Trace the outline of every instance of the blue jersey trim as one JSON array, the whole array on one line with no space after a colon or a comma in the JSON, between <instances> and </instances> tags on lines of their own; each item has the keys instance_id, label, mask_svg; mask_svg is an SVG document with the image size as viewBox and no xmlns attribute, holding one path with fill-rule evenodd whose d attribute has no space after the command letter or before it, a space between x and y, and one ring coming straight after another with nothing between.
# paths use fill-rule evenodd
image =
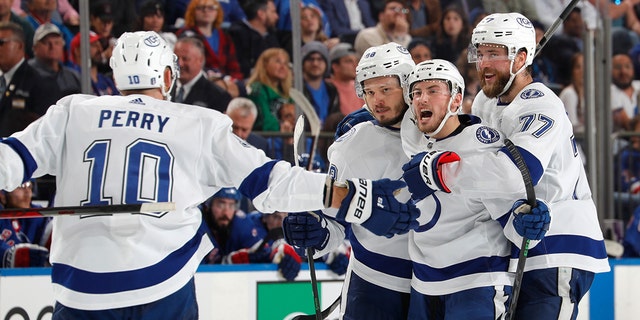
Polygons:
<instances>
[{"instance_id":1,"label":"blue jersey trim","mask_svg":"<svg viewBox=\"0 0 640 320\"><path fill-rule=\"evenodd\" d=\"M238 189L243 195L253 200L257 196L267 190L268 186L269 177L272 170L275 165L278 161L274 160L268 162L252 171L247 177L243 180Z\"/></svg>"},{"instance_id":2,"label":"blue jersey trim","mask_svg":"<svg viewBox=\"0 0 640 320\"><path fill-rule=\"evenodd\" d=\"M372 252L363 247L356 237L352 233L350 239L353 253L357 259L371 268L378 271L389 275L409 279L411 278L411 261L396 257L392 257Z\"/></svg>"},{"instance_id":3,"label":"blue jersey trim","mask_svg":"<svg viewBox=\"0 0 640 320\"><path fill-rule=\"evenodd\" d=\"M18 140L12 137L0 140L0 143L3 143L9 146L19 155L23 162L24 168L24 174L22 182L24 183L30 179L35 171L38 167L36 162L27 148Z\"/></svg>"},{"instance_id":4,"label":"blue jersey trim","mask_svg":"<svg viewBox=\"0 0 640 320\"><path fill-rule=\"evenodd\" d=\"M170 254L164 259L153 265L141 269L116 272L107 272L101 273L82 270L68 265L55 263L52 267L52 282L63 286L68 289L88 294L108 294L151 287L170 278L180 271L195 254L201 243L202 237L205 233L202 226L195 235L180 248Z\"/></svg>"},{"instance_id":5,"label":"blue jersey trim","mask_svg":"<svg viewBox=\"0 0 640 320\"><path fill-rule=\"evenodd\" d=\"M466 261L442 268L436 268L416 262L413 263L413 272L418 279L424 282L438 282L473 274L493 272L507 272L509 263L509 257L492 256L490 257L481 257Z\"/></svg>"},{"instance_id":6,"label":"blue jersey trim","mask_svg":"<svg viewBox=\"0 0 640 320\"><path fill-rule=\"evenodd\" d=\"M525 149L520 147L516 146L528 168L534 186L538 184L544 172L543 168L539 160L532 154ZM515 161L509 152L506 147L502 147L499 151L504 152L512 161L516 166Z\"/></svg>"},{"instance_id":7,"label":"blue jersey trim","mask_svg":"<svg viewBox=\"0 0 640 320\"><path fill-rule=\"evenodd\" d=\"M608 258L603 240L595 240L584 236L572 235L554 235L545 237L536 246L528 251L528 257L540 256L550 254L574 254L592 257L598 259L603 259ZM517 258L519 253L519 248L512 246L511 258Z\"/></svg>"}]
</instances>

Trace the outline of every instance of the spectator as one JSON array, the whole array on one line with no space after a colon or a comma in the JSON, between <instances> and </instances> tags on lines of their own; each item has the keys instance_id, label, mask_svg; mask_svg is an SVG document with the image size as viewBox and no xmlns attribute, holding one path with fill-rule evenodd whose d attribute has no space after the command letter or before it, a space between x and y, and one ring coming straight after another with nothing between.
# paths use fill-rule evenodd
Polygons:
<instances>
[{"instance_id":1,"label":"spectator","mask_svg":"<svg viewBox=\"0 0 640 320\"><path fill-rule=\"evenodd\" d=\"M425 39L421 38L414 38L409 44L407 48L413 60L417 64L426 60L431 60L433 56L432 53L429 41Z\"/></svg>"},{"instance_id":2,"label":"spectator","mask_svg":"<svg viewBox=\"0 0 640 320\"><path fill-rule=\"evenodd\" d=\"M33 45L32 41L34 33L34 27L24 18L17 13L12 11L11 4L12 0L0 0L0 22L11 22L15 23L19 25L23 28L25 35L25 50L27 57L33 57L32 46Z\"/></svg>"},{"instance_id":3,"label":"spectator","mask_svg":"<svg viewBox=\"0 0 640 320\"><path fill-rule=\"evenodd\" d=\"M177 40L174 51L178 59L178 64L180 68L180 73L174 89L171 95L174 102L195 105L219 111L224 113L232 97L223 89L209 80L206 76L203 69L205 62L205 49L203 44L198 38L190 37L183 37Z\"/></svg>"},{"instance_id":4,"label":"spectator","mask_svg":"<svg viewBox=\"0 0 640 320\"><path fill-rule=\"evenodd\" d=\"M69 52L71 40L75 35L61 22L52 21L51 17L56 10L57 1L51 0L42 1L38 0L27 0L27 13L26 20L31 24L32 28L31 30L35 30L40 24L47 23L51 23L57 26L62 32L65 43L65 52ZM26 44L29 48L30 51L32 49L32 35L28 37Z\"/></svg>"},{"instance_id":5,"label":"spectator","mask_svg":"<svg viewBox=\"0 0 640 320\"><path fill-rule=\"evenodd\" d=\"M108 62L110 58L116 41L116 37L112 33L114 26L114 20L112 8L112 5L109 0L99 0L91 3L90 8L90 29L97 34L100 38L99 40L102 48L102 60L97 64L98 70L101 73L110 76L111 74L111 69Z\"/></svg>"},{"instance_id":6,"label":"spectator","mask_svg":"<svg viewBox=\"0 0 640 320\"><path fill-rule=\"evenodd\" d=\"M273 0L247 0L244 5L244 9L247 16L247 20L232 23L228 31L235 44L239 64L244 77L247 78L251 75L252 70L262 52L269 48L274 48L279 47L279 41L274 29L278 16Z\"/></svg>"},{"instance_id":7,"label":"spectator","mask_svg":"<svg viewBox=\"0 0 640 320\"><path fill-rule=\"evenodd\" d=\"M414 37L418 37L427 38L439 32L440 26L440 22L442 18L442 8L439 0L410 0L408 3L410 14L411 25L410 30L410 34Z\"/></svg>"},{"instance_id":8,"label":"spectator","mask_svg":"<svg viewBox=\"0 0 640 320\"><path fill-rule=\"evenodd\" d=\"M473 100L477 94L481 89L481 83L479 75L474 64L468 63L467 56L468 49L464 49L460 55L456 64L458 70L463 76L465 80L466 84L464 88L463 99L461 108L461 112L465 114L470 114Z\"/></svg>"},{"instance_id":9,"label":"spectator","mask_svg":"<svg viewBox=\"0 0 640 320\"><path fill-rule=\"evenodd\" d=\"M632 129L628 126L631 118L638 114L637 106L638 104L638 95L640 92L640 80L634 80L634 71L631 59L628 54L617 54L612 57L612 73L611 96L611 109L613 113L613 127L614 131Z\"/></svg>"},{"instance_id":10,"label":"spectator","mask_svg":"<svg viewBox=\"0 0 640 320\"><path fill-rule=\"evenodd\" d=\"M384 44L391 42L395 42L405 47L410 43L411 39L409 32L409 27L408 15L409 11L406 7L404 1L396 0L386 0L384 9L378 15L378 23L376 26L363 29L357 34L354 43L354 48L360 57L368 48Z\"/></svg>"},{"instance_id":11,"label":"spectator","mask_svg":"<svg viewBox=\"0 0 640 320\"><path fill-rule=\"evenodd\" d=\"M616 185L615 186L617 191L626 192L632 194L636 194L640 193L640 135L636 135L629 137L629 144L619 151L614 160L617 161L613 164L616 168L617 177L615 181ZM630 121L630 127L629 131L640 133L640 115L635 115Z\"/></svg>"},{"instance_id":12,"label":"spectator","mask_svg":"<svg viewBox=\"0 0 640 320\"><path fill-rule=\"evenodd\" d=\"M149 0L140 7L139 12L137 25L135 30L142 31L153 31L159 34L167 43L173 51L177 38L173 32L165 32L165 13L163 1L159 0Z\"/></svg>"},{"instance_id":13,"label":"spectator","mask_svg":"<svg viewBox=\"0 0 640 320\"><path fill-rule=\"evenodd\" d=\"M290 5L290 0L274 0L274 2L279 18L276 25L276 29L278 33L278 37L281 44L284 44L290 42L292 25L291 26ZM323 30L324 34L328 35L332 34L330 24L324 12L319 4L319 0L301 0L300 3L301 7L309 6L315 8L321 13Z\"/></svg>"},{"instance_id":14,"label":"spectator","mask_svg":"<svg viewBox=\"0 0 640 320\"><path fill-rule=\"evenodd\" d=\"M205 69L211 69L219 74L219 79L228 76L235 80L241 80L244 78L237 60L235 46L231 38L221 27L223 19L223 12L220 8L218 0L193 0L189 5L185 14L185 26L176 32L177 37L185 36L198 38L204 44L205 52Z\"/></svg>"},{"instance_id":15,"label":"spectator","mask_svg":"<svg viewBox=\"0 0 640 320\"><path fill-rule=\"evenodd\" d=\"M50 105L60 98L59 90L55 82L44 80L34 68L29 65L25 59L25 36L22 28L17 24L10 22L0 22L0 38L2 42L0 49L0 102L0 137L6 137L15 132L23 129L31 122L46 112Z\"/></svg>"},{"instance_id":16,"label":"spectator","mask_svg":"<svg viewBox=\"0 0 640 320\"><path fill-rule=\"evenodd\" d=\"M57 0L57 9L52 16L52 20L57 22L62 23L69 27L73 33L73 29L78 27L80 19L79 14L75 8L70 4L68 0ZM27 4L29 0L13 0L12 11L16 14L21 16L25 16L27 15L26 11L28 11Z\"/></svg>"},{"instance_id":17,"label":"spectator","mask_svg":"<svg viewBox=\"0 0 640 320\"><path fill-rule=\"evenodd\" d=\"M292 86L292 73L289 67L289 56L285 50L280 48L271 48L264 51L257 60L254 71L247 82L249 97L258 107L258 116L253 129L257 131L281 131L281 129L277 114L279 109L285 104L294 102L289 98L289 91ZM288 132L292 132L293 127L284 130L292 129Z\"/></svg>"},{"instance_id":18,"label":"spectator","mask_svg":"<svg viewBox=\"0 0 640 320\"><path fill-rule=\"evenodd\" d=\"M2 237L0 237L0 257L2 257L2 268L35 267L41 267L50 266L48 259L51 233L50 218L23 218L19 219L4 219L0 220L0 230L2 230ZM33 208L41 207L32 202L32 194L34 185L33 181L29 180L12 191L8 192L4 190L0 190L0 208L14 209Z\"/></svg>"},{"instance_id":19,"label":"spectator","mask_svg":"<svg viewBox=\"0 0 640 320\"><path fill-rule=\"evenodd\" d=\"M36 30L33 40L34 45L33 49L34 53L34 57L27 62L44 78L53 80L57 85L60 92L60 97L81 92L81 85L79 73L71 68L63 65L64 59L64 42L61 31L53 24L49 23L45 23L40 25Z\"/></svg>"},{"instance_id":20,"label":"spectator","mask_svg":"<svg viewBox=\"0 0 640 320\"><path fill-rule=\"evenodd\" d=\"M584 134L585 128L585 117L584 94L584 87L583 82L584 80L583 53L575 53L571 60L571 83L561 91L559 97L562 101L572 124L574 133L580 134Z\"/></svg>"},{"instance_id":21,"label":"spectator","mask_svg":"<svg viewBox=\"0 0 640 320\"><path fill-rule=\"evenodd\" d=\"M256 105L250 99L242 97L232 98L227 107L226 114L233 120L232 129L234 134L246 141L253 146L265 152L268 157L273 158L273 153L269 147L269 142L263 137L253 132L253 126L257 117L258 113Z\"/></svg>"},{"instance_id":22,"label":"spectator","mask_svg":"<svg viewBox=\"0 0 640 320\"><path fill-rule=\"evenodd\" d=\"M205 259L206 263L243 264L250 263L277 263L279 272L287 281L293 281L298 275L302 260L292 247L282 240L282 220L286 213L277 212L265 215L258 213L248 215L236 207L242 196L235 188L223 188L211 197L204 211L204 219L209 227L215 247Z\"/></svg>"},{"instance_id":23,"label":"spectator","mask_svg":"<svg viewBox=\"0 0 640 320\"><path fill-rule=\"evenodd\" d=\"M541 82L553 89L557 92L562 85L558 82L558 78L557 74L559 69L553 59L556 59L557 52L562 51L562 48L554 47L548 45L541 49L541 51L534 59L532 65L532 76L535 81ZM544 26L538 21L533 20L532 23L536 33L536 43L539 43L546 31ZM549 41L554 42L555 38L552 36Z\"/></svg>"},{"instance_id":24,"label":"spectator","mask_svg":"<svg viewBox=\"0 0 640 320\"><path fill-rule=\"evenodd\" d=\"M90 62L90 76L93 95L115 95L119 94L113 80L98 70L98 65L103 62L102 47L100 40L100 36L90 30L89 38ZM70 57L71 67L76 71L81 72L80 57L81 59L80 44L80 32L72 39L71 46L71 53Z\"/></svg>"},{"instance_id":25,"label":"spectator","mask_svg":"<svg viewBox=\"0 0 640 320\"><path fill-rule=\"evenodd\" d=\"M90 0L90 6L97 6L95 7L105 6L105 4L109 4L111 9L110 14L113 21L113 26L111 34L116 37L119 37L122 33L130 31L134 29L135 22L137 21L137 13L135 3L135 1L127 0ZM173 2L172 0L167 2Z\"/></svg>"},{"instance_id":26,"label":"spectator","mask_svg":"<svg viewBox=\"0 0 640 320\"><path fill-rule=\"evenodd\" d=\"M444 9L442 15L442 19L440 22L440 28L436 34L431 39L432 48L434 49L433 55L437 58L446 60L455 64L462 51L467 48L470 40L470 26L465 14L459 6L451 6Z\"/></svg>"},{"instance_id":27,"label":"spectator","mask_svg":"<svg viewBox=\"0 0 640 320\"><path fill-rule=\"evenodd\" d=\"M347 43L340 43L332 48L329 52L330 67L331 69L329 81L337 89L340 102L340 111L343 116L361 108L365 101L358 97L354 89L355 87L356 66L358 61L356 53L351 44ZM335 127L334 129L329 131L335 131Z\"/></svg>"},{"instance_id":28,"label":"spectator","mask_svg":"<svg viewBox=\"0 0 640 320\"><path fill-rule=\"evenodd\" d=\"M302 39L301 41L302 45L312 41L324 42L328 40L328 36L324 32L322 29L322 23L320 10L316 8L311 6L303 6L300 11L301 35Z\"/></svg>"},{"instance_id":29,"label":"spectator","mask_svg":"<svg viewBox=\"0 0 640 320\"><path fill-rule=\"evenodd\" d=\"M335 86L325 80L328 73L328 68L329 60L327 47L323 44L315 40L304 45L301 50L302 62L302 71L304 87L303 92L306 97L312 104L322 124L329 114L336 112L340 112L340 102L337 90Z\"/></svg>"},{"instance_id":30,"label":"spectator","mask_svg":"<svg viewBox=\"0 0 640 320\"><path fill-rule=\"evenodd\" d=\"M321 2L322 9L326 14L328 22L331 26L332 32L331 36L339 38L341 42L353 44L356 36L359 31L363 29L375 26L376 22L372 13L368 0L327 0Z\"/></svg>"}]
</instances>

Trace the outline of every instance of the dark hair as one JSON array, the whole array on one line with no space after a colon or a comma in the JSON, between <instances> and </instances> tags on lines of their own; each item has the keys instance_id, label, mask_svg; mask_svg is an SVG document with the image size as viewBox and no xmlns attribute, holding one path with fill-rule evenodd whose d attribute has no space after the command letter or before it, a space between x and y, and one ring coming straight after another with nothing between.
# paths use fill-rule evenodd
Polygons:
<instances>
[{"instance_id":1,"label":"dark hair","mask_svg":"<svg viewBox=\"0 0 640 320\"><path fill-rule=\"evenodd\" d=\"M243 11L244 11L247 18L247 20L251 20L255 18L257 15L258 11L266 9L267 6L269 2L273 2L275 0L247 0L242 6Z\"/></svg>"},{"instance_id":2,"label":"dark hair","mask_svg":"<svg viewBox=\"0 0 640 320\"><path fill-rule=\"evenodd\" d=\"M0 22L0 31L10 31L12 32L14 37L20 42L24 44L25 42L25 34L23 29L20 25L13 22Z\"/></svg>"},{"instance_id":3,"label":"dark hair","mask_svg":"<svg viewBox=\"0 0 640 320\"><path fill-rule=\"evenodd\" d=\"M162 1L158 0L149 0L142 5L139 10L139 14L137 18L135 30L143 30L144 22L144 18L150 16L158 14L159 15L165 17L165 11L164 6ZM165 19L165 25L166 23L166 17Z\"/></svg>"},{"instance_id":4,"label":"dark hair","mask_svg":"<svg viewBox=\"0 0 640 320\"><path fill-rule=\"evenodd\" d=\"M414 37L408 45L407 48L408 51L410 51L416 47L420 45L422 45L428 47L430 50L431 48L431 42L428 40L424 38L418 37Z\"/></svg>"}]
</instances>

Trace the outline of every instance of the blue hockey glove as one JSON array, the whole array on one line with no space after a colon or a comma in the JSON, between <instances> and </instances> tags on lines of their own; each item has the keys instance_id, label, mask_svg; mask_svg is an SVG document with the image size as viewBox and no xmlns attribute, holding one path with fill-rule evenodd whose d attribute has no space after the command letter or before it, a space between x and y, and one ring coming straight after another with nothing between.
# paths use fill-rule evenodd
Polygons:
<instances>
[{"instance_id":1,"label":"blue hockey glove","mask_svg":"<svg viewBox=\"0 0 640 320\"><path fill-rule=\"evenodd\" d=\"M461 159L455 152L445 151L431 151L429 152L422 152L413 156L411 160L402 166L404 182L406 182L412 198L417 201L423 199L436 191L442 191L449 193L450 191L444 182L440 169L440 165L447 163L456 162Z\"/></svg>"},{"instance_id":2,"label":"blue hockey glove","mask_svg":"<svg viewBox=\"0 0 640 320\"><path fill-rule=\"evenodd\" d=\"M312 247L317 250L321 250L325 248L329 239L329 233L326 219L323 217L321 212L317 212L315 216L305 212L294 212L288 214L284 219L282 225L286 242L292 245L303 248Z\"/></svg>"},{"instance_id":3,"label":"blue hockey glove","mask_svg":"<svg viewBox=\"0 0 640 320\"><path fill-rule=\"evenodd\" d=\"M3 267L8 268L35 267L44 267L48 265L49 253L48 249L38 245L27 243L21 243L16 245L5 251L3 259Z\"/></svg>"},{"instance_id":4,"label":"blue hockey glove","mask_svg":"<svg viewBox=\"0 0 640 320\"><path fill-rule=\"evenodd\" d=\"M536 207L532 208L528 205L524 199L520 199L515 202L510 212L514 215L513 225L517 233L521 236L531 240L541 240L549 229L551 219L548 206L543 200L536 200Z\"/></svg>"},{"instance_id":5,"label":"blue hockey glove","mask_svg":"<svg viewBox=\"0 0 640 320\"><path fill-rule=\"evenodd\" d=\"M359 123L374 120L374 118L366 108L362 108L352 112L344 117L338 124L335 134L335 138L336 140L351 129L354 126Z\"/></svg>"},{"instance_id":6,"label":"blue hockey glove","mask_svg":"<svg viewBox=\"0 0 640 320\"><path fill-rule=\"evenodd\" d=\"M325 263L332 271L338 275L342 275L346 273L348 267L350 255L350 247L344 246L346 245L342 245L322 257Z\"/></svg>"},{"instance_id":7,"label":"blue hockey glove","mask_svg":"<svg viewBox=\"0 0 640 320\"><path fill-rule=\"evenodd\" d=\"M279 240L275 242L272 249L271 256L272 262L278 264L278 270L285 279L289 281L293 281L297 276L300 270L301 266L302 259L296 252L292 246Z\"/></svg>"},{"instance_id":8,"label":"blue hockey glove","mask_svg":"<svg viewBox=\"0 0 640 320\"><path fill-rule=\"evenodd\" d=\"M405 182L397 180L383 179L374 181L365 179L353 179L347 180L348 188L348 193L342 202L337 214L336 219L344 222L359 224L375 234L389 238L396 234L403 234L419 226L417 219L421 213L413 203L400 203L394 196L395 191L406 186Z\"/></svg>"}]
</instances>

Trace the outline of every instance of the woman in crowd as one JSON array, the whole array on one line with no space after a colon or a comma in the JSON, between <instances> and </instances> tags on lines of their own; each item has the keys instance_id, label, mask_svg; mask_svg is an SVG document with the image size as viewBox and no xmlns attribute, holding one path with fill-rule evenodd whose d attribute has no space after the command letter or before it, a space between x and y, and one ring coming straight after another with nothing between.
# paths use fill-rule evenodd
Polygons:
<instances>
[{"instance_id":1,"label":"woman in crowd","mask_svg":"<svg viewBox=\"0 0 640 320\"><path fill-rule=\"evenodd\" d=\"M200 39L205 45L206 56L205 69L212 69L219 74L219 79L229 75L233 79L239 80L243 78L243 75L236 57L235 47L232 40L228 34L220 27L223 21L224 15L218 0L194 0L189 3L185 13L185 26L176 32L177 37L186 36L194 36Z\"/></svg>"}]
</instances>

